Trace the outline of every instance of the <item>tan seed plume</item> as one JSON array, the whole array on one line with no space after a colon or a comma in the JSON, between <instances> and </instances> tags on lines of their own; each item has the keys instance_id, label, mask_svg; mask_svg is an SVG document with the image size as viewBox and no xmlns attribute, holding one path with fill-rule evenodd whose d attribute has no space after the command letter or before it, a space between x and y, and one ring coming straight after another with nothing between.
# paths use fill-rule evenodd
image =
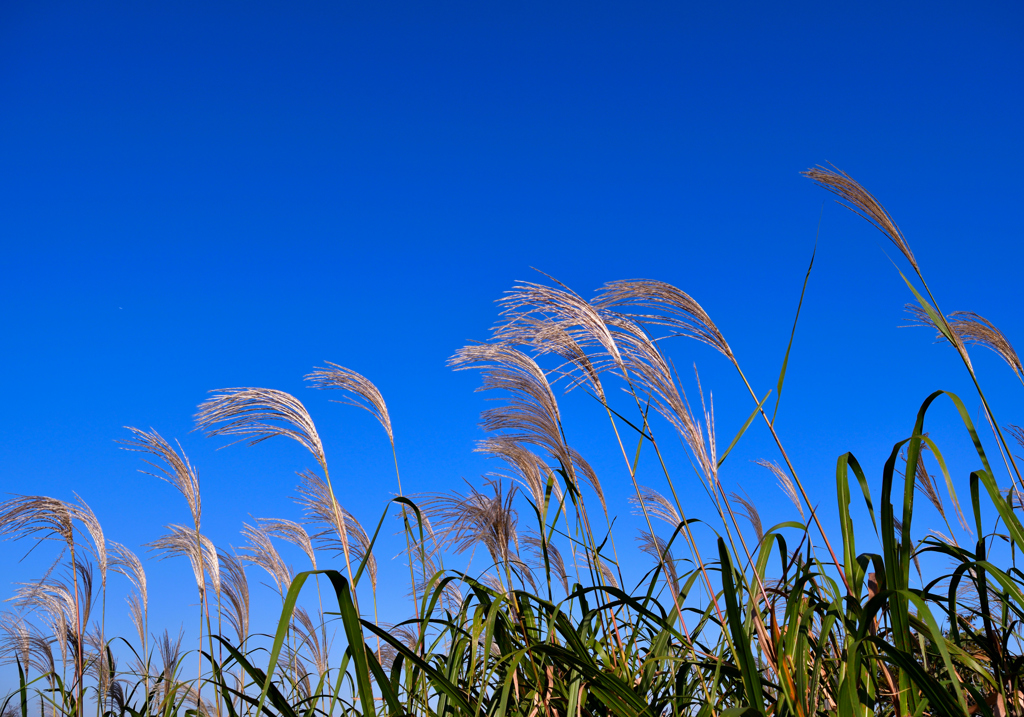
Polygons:
<instances>
[{"instance_id":1,"label":"tan seed plume","mask_svg":"<svg viewBox=\"0 0 1024 717\"><path fill-rule=\"evenodd\" d=\"M916 271L920 270L905 238L889 214L876 198L848 175L836 169L817 166L801 173L842 199L841 204L861 216L887 236L912 265Z\"/></svg>"},{"instance_id":2,"label":"tan seed plume","mask_svg":"<svg viewBox=\"0 0 1024 717\"><path fill-rule=\"evenodd\" d=\"M359 373L327 361L327 368L318 367L304 378L316 389L325 390L342 390L352 394L355 398L336 402L359 407L371 413L384 428L392 445L394 441L392 426L386 405L382 395L375 385Z\"/></svg>"},{"instance_id":3,"label":"tan seed plume","mask_svg":"<svg viewBox=\"0 0 1024 717\"><path fill-rule=\"evenodd\" d=\"M282 519L276 519L258 518L257 522L262 530L269 536L280 538L300 548L310 560L313 570L317 569L315 550L311 538L303 526L293 521Z\"/></svg>"},{"instance_id":4,"label":"tan seed plume","mask_svg":"<svg viewBox=\"0 0 1024 717\"><path fill-rule=\"evenodd\" d=\"M682 520L675 506L663 495L654 489L646 486L639 486L640 498L634 495L629 497L629 502L635 507L634 514L642 516L641 498L648 514L665 522L674 529L679 526Z\"/></svg>"},{"instance_id":5,"label":"tan seed plume","mask_svg":"<svg viewBox=\"0 0 1024 717\"><path fill-rule=\"evenodd\" d=\"M665 540L646 531L641 531L637 539L641 551L653 557L665 570L667 579L675 594L679 593L678 575L676 560L673 556L670 548Z\"/></svg>"},{"instance_id":6,"label":"tan seed plume","mask_svg":"<svg viewBox=\"0 0 1024 717\"><path fill-rule=\"evenodd\" d=\"M790 476L782 468L777 462L764 459L759 459L752 462L767 469L776 477L779 486L785 494L799 511L802 519L805 517L803 508L795 486Z\"/></svg>"},{"instance_id":7,"label":"tan seed plume","mask_svg":"<svg viewBox=\"0 0 1024 717\"><path fill-rule=\"evenodd\" d=\"M206 579L205 574L209 574L210 584L216 594L220 595L221 589L219 567L216 549L211 541L205 536L200 535L198 539L194 528L173 524L166 527L171 532L146 545L162 554L160 559L177 556L184 556L188 558L192 567L198 589L202 593L206 588ZM200 554L200 543L203 547Z\"/></svg>"},{"instance_id":8,"label":"tan seed plume","mask_svg":"<svg viewBox=\"0 0 1024 717\"><path fill-rule=\"evenodd\" d=\"M229 623L235 631L239 645L244 644L249 634L250 600L248 583L242 560L236 555L219 550L219 560L221 568L222 584L222 594L225 599L227 608L226 613Z\"/></svg>"},{"instance_id":9,"label":"tan seed plume","mask_svg":"<svg viewBox=\"0 0 1024 717\"><path fill-rule=\"evenodd\" d=\"M286 565L275 547L271 538L262 528L248 524L243 524L242 534L247 538L248 544L241 549L247 553L241 556L242 560L256 565L263 568L272 578L277 591L283 599L291 585L293 577L291 569Z\"/></svg>"},{"instance_id":10,"label":"tan seed plume","mask_svg":"<svg viewBox=\"0 0 1024 717\"><path fill-rule=\"evenodd\" d=\"M176 487L186 499L195 524L199 525L201 518L201 499L199 479L196 471L179 445L177 451L153 429L148 432L132 427L126 427L132 434L132 438L120 441L122 449L145 453L159 459L159 463L144 459L146 463L155 469L156 473L140 471L165 481Z\"/></svg>"},{"instance_id":11,"label":"tan seed plume","mask_svg":"<svg viewBox=\"0 0 1024 717\"><path fill-rule=\"evenodd\" d=\"M735 363L735 357L721 332L704 309L689 295L668 283L649 280L623 280L606 283L593 301L605 316L608 312L626 317L632 321L648 325L662 326L670 329L671 335L689 337L713 347Z\"/></svg>"},{"instance_id":12,"label":"tan seed plume","mask_svg":"<svg viewBox=\"0 0 1024 717\"><path fill-rule=\"evenodd\" d=\"M988 348L997 354L1019 375L1024 374L1024 368L1016 352L1004 334L989 321L980 315L973 312L956 311L949 314L948 321L953 331L963 342Z\"/></svg>"},{"instance_id":13,"label":"tan seed plume","mask_svg":"<svg viewBox=\"0 0 1024 717\"><path fill-rule=\"evenodd\" d=\"M277 436L283 436L297 441L311 452L323 470L328 471L324 450L312 419L302 403L290 394L272 389L245 387L214 390L214 397L201 404L196 415L196 430L204 430L208 436L240 436L239 441L250 438L249 446Z\"/></svg>"},{"instance_id":14,"label":"tan seed plume","mask_svg":"<svg viewBox=\"0 0 1024 717\"><path fill-rule=\"evenodd\" d=\"M763 540L764 534L762 522L758 511L752 501L748 498L732 492L729 497L734 504L738 504L740 508L737 512L744 516L750 523L757 537L759 542Z\"/></svg>"}]
</instances>

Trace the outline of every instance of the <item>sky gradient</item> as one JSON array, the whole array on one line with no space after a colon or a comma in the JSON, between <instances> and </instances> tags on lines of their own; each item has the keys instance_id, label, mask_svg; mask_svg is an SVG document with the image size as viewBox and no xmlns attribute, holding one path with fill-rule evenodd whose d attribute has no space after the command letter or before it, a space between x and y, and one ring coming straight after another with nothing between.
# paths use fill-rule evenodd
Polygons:
<instances>
[{"instance_id":1,"label":"sky gradient","mask_svg":"<svg viewBox=\"0 0 1024 717\"><path fill-rule=\"evenodd\" d=\"M1021 313L1024 13L1019 3L867 3L848 5L813 3L508 3L468 3L99 3L9 2L0 7L0 196L0 378L7 409L0 416L0 491L86 499L112 538L140 551L169 524L188 522L187 506L171 487L139 473L140 457L117 448L128 426L153 429L180 442L200 471L208 535L220 545L240 545L239 527L252 516L297 518L294 472L312 464L298 445L273 440L252 449L191 433L194 409L212 388L261 385L297 394L317 421L342 503L371 526L396 488L386 436L370 416L303 387L302 375L329 360L362 372L382 390L391 412L406 491L454 490L496 467L472 452L484 402L475 373L452 373L445 361L460 345L487 338L501 296L517 280L543 281L537 268L587 296L608 280L649 277L675 284L698 300L725 334L759 395L775 385L820 218L820 237L779 415L779 431L806 483L820 487L821 516L834 516L834 459L853 450L875 484L892 444L909 434L918 405L936 388L959 392L978 409L956 356L924 330L906 328L901 306L912 298L887 257L906 265L882 236L798 173L830 161L872 190L901 226L944 309L978 311L1024 347ZM585 395L566 398L569 440L597 466L627 542L630 538L629 484L602 412ZM714 402L720 444L726 445L754 406L731 367L708 348L682 341L671 351L695 401L691 364ZM756 424L723 470L723 480L756 496L768 526L794 516L769 474L749 461L774 455L765 428ZM174 627L190 613L187 564L148 560L155 621ZM975 352L977 366L1005 423L1022 423L1019 385L994 354ZM29 544L3 543L0 556L3 584L34 578L56 554L50 546L19 562ZM936 436L948 430L951 467L965 483L968 452L949 411L936 413ZM397 543L389 535L380 559L398 575Z\"/></svg>"}]
</instances>

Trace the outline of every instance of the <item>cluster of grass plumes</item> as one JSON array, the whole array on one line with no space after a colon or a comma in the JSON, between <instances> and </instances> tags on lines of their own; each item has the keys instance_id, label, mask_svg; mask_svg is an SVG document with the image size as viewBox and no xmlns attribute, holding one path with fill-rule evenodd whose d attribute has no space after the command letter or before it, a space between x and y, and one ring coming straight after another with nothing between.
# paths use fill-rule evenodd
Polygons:
<instances>
[{"instance_id":1,"label":"cluster of grass plumes","mask_svg":"<svg viewBox=\"0 0 1024 717\"><path fill-rule=\"evenodd\" d=\"M204 534L199 477L184 453L153 431L131 429L123 447L143 453L151 469L183 493L194 522L171 526L149 545L162 557L187 557L199 596L198 642L188 651L177 631L151 634L146 576L141 561L125 547L108 541L89 506L36 496L17 496L0 505L0 534L29 541L52 539L64 550L46 576L15 588L14 610L0 617L0 659L16 666L21 684L2 704L4 715L147 717L153 715L312 717L344 714L563 717L608 715L809 716L1024 714L1024 660L1019 643L1024 607L1024 574L1011 565L1017 545L1024 544L1019 471L1003 431L980 388L967 347L992 348L1021 377L1021 363L1005 335L973 312L942 313L902 232L879 202L846 174L819 167L806 173L887 235L913 269L914 321L934 328L962 357L1001 449L1008 485L1002 487L962 400L939 391L925 400L908 435L896 443L881 475L868 477L852 453L839 456L835 486L840 524L826 531L802 480L789 458L766 396L758 397L724 335L695 299L671 285L652 281L613 281L588 300L556 282L518 284L502 301L502 315L489 340L456 351L451 366L481 372L481 389L501 397L481 418L486 435L476 448L503 466L463 490L404 496L395 457L397 496L371 531L338 502L322 440L307 408L292 394L261 388L220 389L198 409L197 429L253 443L289 437L309 451L315 466L300 473L298 504L304 519L261 518L241 528L247 544L237 553L218 547ZM618 542L602 481L569 439L556 394L562 390L587 390L605 415L642 528L634 540ZM709 400L689 400L665 348L678 338L709 344L735 368L752 401L750 418L722 451ZM767 527L750 497L728 490L719 474L724 461L754 421L764 422L778 453L757 461L793 505L793 520ZM408 574L409 619L388 625L378 617L376 542L388 513L401 520ZM953 402L977 456L965 512L940 448L924 429L929 409L940 398ZM362 375L331 363L306 377L316 389L337 390L379 420L395 454L395 434L382 393ZM138 638L113 641L104 628L108 568L127 576L134 587L128 602ZM263 642L250 626L248 568L265 571L281 603L281 619ZM850 507L854 494L862 495L882 553L858 553ZM946 531L923 531L913 522L918 491L939 512ZM277 551L281 541L299 547L311 569L294 574ZM712 515L689 516L680 498L699 489L707 495ZM640 454L652 453L660 473L639 475ZM720 537L710 543L693 532L697 517ZM640 580L621 567L640 558L649 568ZM183 666L191 652L198 670L185 676ZM1024 442L1024 429L1010 425L1006 432ZM782 392L789 350L774 392ZM299 599L309 583L317 601Z\"/></svg>"}]
</instances>

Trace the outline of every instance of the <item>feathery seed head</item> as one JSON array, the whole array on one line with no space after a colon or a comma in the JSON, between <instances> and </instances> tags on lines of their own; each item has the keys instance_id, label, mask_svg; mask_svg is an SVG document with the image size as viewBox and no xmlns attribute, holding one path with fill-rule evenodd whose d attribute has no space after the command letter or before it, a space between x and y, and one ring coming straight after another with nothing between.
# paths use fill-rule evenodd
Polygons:
<instances>
[{"instance_id":1,"label":"feathery seed head","mask_svg":"<svg viewBox=\"0 0 1024 717\"><path fill-rule=\"evenodd\" d=\"M948 318L950 327L957 337L964 342L989 348L996 353L1019 375L1024 374L1024 368L1016 352L1003 333L985 318L973 312L967 312L957 311L950 314Z\"/></svg>"},{"instance_id":2,"label":"feathery seed head","mask_svg":"<svg viewBox=\"0 0 1024 717\"><path fill-rule=\"evenodd\" d=\"M142 472L164 480L177 488L186 499L193 517L193 523L198 527L201 519L201 496L198 475L181 448L180 443L177 451L154 430L147 432L131 427L126 427L133 434L131 439L119 441L123 449L145 453L157 458L160 462L156 463L146 459L146 463L159 472L155 473Z\"/></svg>"},{"instance_id":3,"label":"feathery seed head","mask_svg":"<svg viewBox=\"0 0 1024 717\"><path fill-rule=\"evenodd\" d=\"M108 565L107 547L102 528L97 518L92 510L76 492L75 496L78 503L67 506L74 518L78 519L85 527L87 534L91 537L93 554L96 558L101 577L101 584L105 589Z\"/></svg>"},{"instance_id":4,"label":"feathery seed head","mask_svg":"<svg viewBox=\"0 0 1024 717\"><path fill-rule=\"evenodd\" d=\"M193 570L197 586L200 592L204 594L206 587L205 575L209 575L212 588L218 596L221 591L219 568L216 549L209 539L201 535L193 528L172 524L167 527L171 532L146 545L162 554L160 559L176 556L186 556L189 560Z\"/></svg>"},{"instance_id":5,"label":"feathery seed head","mask_svg":"<svg viewBox=\"0 0 1024 717\"><path fill-rule=\"evenodd\" d=\"M464 553L479 542L486 547L495 563L506 564L515 552L510 545L518 546L517 523L518 517L512 506L516 489L514 485L506 494L501 481L491 478L486 481L494 496L489 496L471 487L467 495L455 493L425 496L419 504L424 513L428 515L441 537L439 543L452 545L457 553Z\"/></svg>"},{"instance_id":6,"label":"feathery seed head","mask_svg":"<svg viewBox=\"0 0 1024 717\"><path fill-rule=\"evenodd\" d=\"M889 238L918 272L919 268L906 240L892 218L876 198L848 175L838 170L818 166L802 172L802 174L842 199L841 204L861 216Z\"/></svg>"},{"instance_id":7,"label":"feathery seed head","mask_svg":"<svg viewBox=\"0 0 1024 717\"><path fill-rule=\"evenodd\" d=\"M675 506L663 495L652 488L644 486L639 486L640 498L634 495L629 497L629 502L639 510L634 510L634 514L642 514L644 508L649 515L662 520L674 529L679 526L682 520Z\"/></svg>"},{"instance_id":8,"label":"feathery seed head","mask_svg":"<svg viewBox=\"0 0 1024 717\"><path fill-rule=\"evenodd\" d=\"M548 565L552 573L562 586L563 590L568 594L569 588L568 575L561 555L555 545L543 539L539 534L531 530L522 539L524 547L529 551L528 555L532 558L532 567L543 574L545 567L544 555L546 551Z\"/></svg>"},{"instance_id":9,"label":"feathery seed head","mask_svg":"<svg viewBox=\"0 0 1024 717\"><path fill-rule=\"evenodd\" d=\"M64 541L68 547L72 547L74 543L73 515L68 505L60 500L43 496L17 496L0 504L0 536L15 539L37 536L41 539L58 539Z\"/></svg>"},{"instance_id":10,"label":"feathery seed head","mask_svg":"<svg viewBox=\"0 0 1024 717\"><path fill-rule=\"evenodd\" d=\"M222 582L222 594L226 599L227 608L226 613L228 620L238 637L238 644L243 646L249 634L249 627L250 603L248 583L241 559L236 555L219 550L218 555L221 568Z\"/></svg>"},{"instance_id":11,"label":"feathery seed head","mask_svg":"<svg viewBox=\"0 0 1024 717\"><path fill-rule=\"evenodd\" d=\"M692 297L675 287L664 282L648 280L622 280L606 283L593 302L601 311L606 320L617 315L642 324L667 327L673 332L669 335L689 337L713 347L735 364L735 358L725 338L706 312Z\"/></svg>"},{"instance_id":12,"label":"feathery seed head","mask_svg":"<svg viewBox=\"0 0 1024 717\"><path fill-rule=\"evenodd\" d=\"M769 470L777 479L779 486L799 511L802 519L805 517L803 507L795 485L791 477L782 468L777 462L764 459L759 459L752 462Z\"/></svg>"},{"instance_id":13,"label":"feathery seed head","mask_svg":"<svg viewBox=\"0 0 1024 717\"><path fill-rule=\"evenodd\" d=\"M133 552L123 545L112 541L109 546L112 557L109 565L112 569L128 578L134 585L141 595L143 607L148 605L148 593L146 575L142 563Z\"/></svg>"},{"instance_id":14,"label":"feathery seed head","mask_svg":"<svg viewBox=\"0 0 1024 717\"><path fill-rule=\"evenodd\" d=\"M640 550L654 558L665 569L669 583L675 593L679 593L678 574L676 566L676 561L667 542L663 539L646 531L641 531L637 539L640 545Z\"/></svg>"},{"instance_id":15,"label":"feathery seed head","mask_svg":"<svg viewBox=\"0 0 1024 717\"><path fill-rule=\"evenodd\" d=\"M241 436L240 441L251 438L249 445L254 445L275 436L283 436L297 441L311 452L323 470L327 471L324 449L311 417L301 402L290 394L272 389L244 387L215 390L213 397L200 405L196 417L196 430L204 430L208 436Z\"/></svg>"},{"instance_id":16,"label":"feathery seed head","mask_svg":"<svg viewBox=\"0 0 1024 717\"><path fill-rule=\"evenodd\" d=\"M242 549L249 554L240 556L242 560L262 567L273 579L277 590L283 598L289 589L293 578L291 569L284 563L270 537L262 528L243 523L242 533L250 543Z\"/></svg>"},{"instance_id":17,"label":"feathery seed head","mask_svg":"<svg viewBox=\"0 0 1024 717\"><path fill-rule=\"evenodd\" d=\"M315 371L307 375L305 379L311 382L313 388L324 390L340 389L354 395L355 399L343 400L338 402L359 407L371 413L380 423L385 430L391 443L394 443L392 427L386 405L382 395L375 385L363 376L351 370L327 361L327 368L317 367Z\"/></svg>"},{"instance_id":18,"label":"feathery seed head","mask_svg":"<svg viewBox=\"0 0 1024 717\"><path fill-rule=\"evenodd\" d=\"M501 299L503 322L494 328L494 340L500 343L532 346L538 353L553 353L573 364L580 373L579 381L589 381L600 398L604 399L604 392L599 379L600 365L622 367L622 359L612 333L596 307L554 279L557 288L529 282L518 282L505 298ZM585 351L591 348L598 349L599 364L594 364Z\"/></svg>"},{"instance_id":19,"label":"feathery seed head","mask_svg":"<svg viewBox=\"0 0 1024 717\"><path fill-rule=\"evenodd\" d=\"M280 538L300 548L311 561L313 571L317 569L316 557L311 538L303 526L293 521L282 519L274 519L258 518L257 522L262 530L269 536Z\"/></svg>"},{"instance_id":20,"label":"feathery seed head","mask_svg":"<svg viewBox=\"0 0 1024 717\"><path fill-rule=\"evenodd\" d=\"M734 492L730 494L731 501L741 507L738 512L746 518L753 528L759 543L763 540L764 536L763 528L760 516L754 504L749 499Z\"/></svg>"},{"instance_id":21,"label":"feathery seed head","mask_svg":"<svg viewBox=\"0 0 1024 717\"><path fill-rule=\"evenodd\" d=\"M570 448L564 441L558 405L545 373L531 357L509 345L501 344L474 344L461 349L448 361L457 371L475 367L482 370L483 382L478 391L505 390L510 395L505 406L486 410L481 414L482 426L487 432L503 432L503 436L515 442L544 449L560 464L575 487L580 478L591 486L603 501L603 492L596 475L579 454Z\"/></svg>"}]
</instances>

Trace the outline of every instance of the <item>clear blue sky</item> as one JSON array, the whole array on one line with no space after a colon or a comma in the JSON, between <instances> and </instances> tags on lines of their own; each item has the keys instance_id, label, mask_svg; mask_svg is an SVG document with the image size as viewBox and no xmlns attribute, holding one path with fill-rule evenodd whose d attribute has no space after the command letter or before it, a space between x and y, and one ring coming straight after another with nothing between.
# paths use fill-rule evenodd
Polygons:
<instances>
[{"instance_id":1,"label":"clear blue sky","mask_svg":"<svg viewBox=\"0 0 1024 717\"><path fill-rule=\"evenodd\" d=\"M0 373L5 409L0 416L0 490L70 498L75 490L93 506L110 537L138 550L171 522L188 522L186 503L168 486L138 473L140 459L115 447L129 424L180 439L201 473L207 531L219 545L241 544L238 528L249 515L294 518L294 472L312 462L298 446L281 442L214 451L222 442L189 433L193 411L209 389L261 385L299 394L318 423L344 504L372 525L394 487L386 438L370 417L303 388L301 376L327 359L363 372L382 389L391 409L406 489L412 492L456 488L493 467L472 453L482 401L474 374L452 374L444 360L469 340L486 338L501 293L541 268L586 295L608 280L640 277L667 280L693 295L718 323L761 394L774 385L822 208L821 239L780 413L780 431L827 518L834 515L834 458L851 449L867 466L875 489L888 448L910 431L916 406L936 387L971 394L953 355L922 330L900 329L907 292L883 252L896 256L884 239L797 173L817 163L832 162L874 191L898 221L945 308L978 311L1024 348L1021 313L1024 11L1019 3L601 3L484 2L94 3L6 2L0 8ZM631 541L626 478L594 406L575 394L568 402L571 440L596 464L622 524L621 544ZM727 443L752 407L721 357L691 343L673 351L684 374L694 361L714 398L720 442ZM748 460L776 456L757 425L722 475L757 497L768 525L793 516L772 479ZM191 576L184 562L150 562L154 622L173 626L191 614ZM1004 422L1023 422L1020 388L994 355L976 352L976 361ZM32 578L50 554L18 562L28 545L0 547L0 574L12 581ZM954 461L966 447L950 428L948 447L962 483L974 463ZM390 543L381 556L387 574L401 572Z\"/></svg>"}]
</instances>

